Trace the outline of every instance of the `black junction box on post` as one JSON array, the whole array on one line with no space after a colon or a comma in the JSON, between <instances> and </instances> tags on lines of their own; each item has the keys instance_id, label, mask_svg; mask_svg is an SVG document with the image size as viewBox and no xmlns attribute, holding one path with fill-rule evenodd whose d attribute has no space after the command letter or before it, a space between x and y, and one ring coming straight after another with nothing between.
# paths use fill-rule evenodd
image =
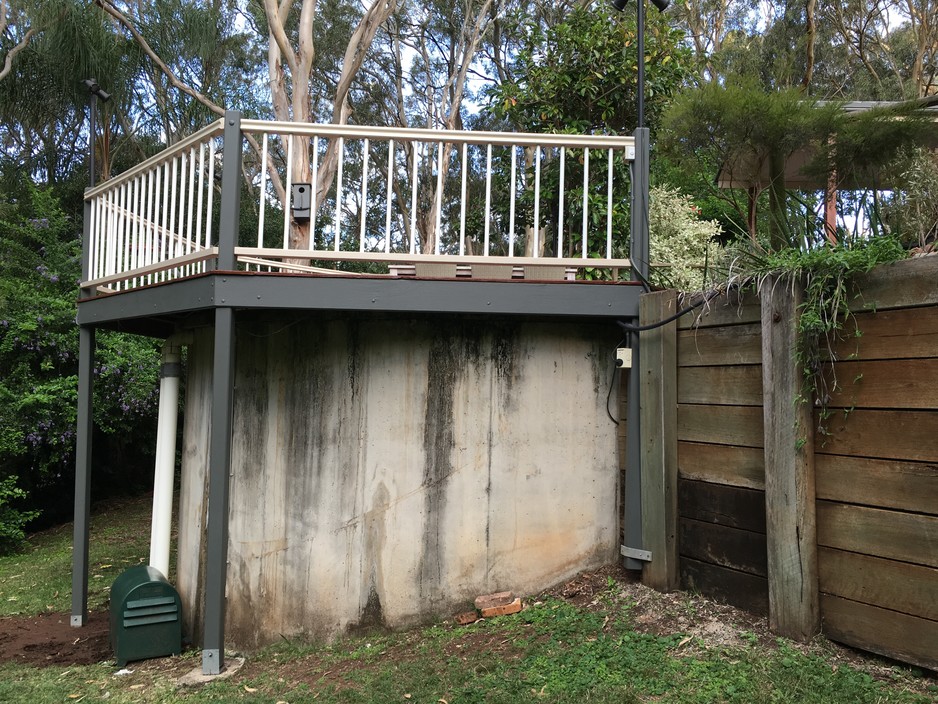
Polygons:
<instances>
[{"instance_id":1,"label":"black junction box on post","mask_svg":"<svg viewBox=\"0 0 938 704\"><path fill-rule=\"evenodd\" d=\"M292 201L292 208L291 206L293 220L297 222L308 222L311 218L311 198L312 188L310 183L296 183L292 185L292 191L291 195Z\"/></svg>"}]
</instances>

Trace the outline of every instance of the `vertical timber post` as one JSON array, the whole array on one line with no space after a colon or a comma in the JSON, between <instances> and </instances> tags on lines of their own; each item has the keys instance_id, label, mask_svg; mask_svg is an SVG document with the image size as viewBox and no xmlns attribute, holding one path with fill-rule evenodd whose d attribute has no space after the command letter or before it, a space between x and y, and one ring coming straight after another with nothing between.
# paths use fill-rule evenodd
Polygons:
<instances>
[{"instance_id":1,"label":"vertical timber post","mask_svg":"<svg viewBox=\"0 0 938 704\"><path fill-rule=\"evenodd\" d=\"M75 481L74 519L73 523L72 588L70 625L74 627L83 627L87 621L88 576L90 511L90 488L92 449L92 385L95 350L95 328L88 326L79 326L79 359Z\"/></svg>"},{"instance_id":2,"label":"vertical timber post","mask_svg":"<svg viewBox=\"0 0 938 704\"><path fill-rule=\"evenodd\" d=\"M641 431L640 408L640 366L641 352L637 334L632 334L632 366L629 372L627 399L627 424L625 489L624 548L642 549L642 499L641 495L642 475ZM641 127L635 130L635 157L633 163L631 189L630 258L632 265L632 281L647 281L649 258L648 211L649 138L649 129ZM638 570L643 568L644 562L633 557L626 556L624 565L626 569Z\"/></svg>"},{"instance_id":3,"label":"vertical timber post","mask_svg":"<svg viewBox=\"0 0 938 704\"><path fill-rule=\"evenodd\" d=\"M209 471L204 629L202 657L202 670L205 675L220 674L224 668L226 591L230 476L235 333L234 335L234 310L216 299L215 319ZM225 114L224 141L224 155L219 233L218 270L230 271L235 269L234 247L237 241L239 222L242 136L240 129L240 113L231 111Z\"/></svg>"},{"instance_id":4,"label":"vertical timber post","mask_svg":"<svg viewBox=\"0 0 938 704\"><path fill-rule=\"evenodd\" d=\"M672 322L642 333L641 378L641 436L642 472L641 483L643 548L651 553L651 560L643 569L643 583L661 591L677 590L679 583L677 529L677 379L677 322ZM669 290L642 295L640 299L640 322L643 326L663 320L676 312L677 300L676 290Z\"/></svg>"},{"instance_id":5,"label":"vertical timber post","mask_svg":"<svg viewBox=\"0 0 938 704\"><path fill-rule=\"evenodd\" d=\"M797 359L797 345L799 310L803 295L800 283L793 284L773 276L764 283L761 295L764 422L765 486L769 607L769 620L772 630L786 637L800 641L808 640L820 631L817 555L813 416L813 404L802 396L803 369Z\"/></svg>"}]
</instances>

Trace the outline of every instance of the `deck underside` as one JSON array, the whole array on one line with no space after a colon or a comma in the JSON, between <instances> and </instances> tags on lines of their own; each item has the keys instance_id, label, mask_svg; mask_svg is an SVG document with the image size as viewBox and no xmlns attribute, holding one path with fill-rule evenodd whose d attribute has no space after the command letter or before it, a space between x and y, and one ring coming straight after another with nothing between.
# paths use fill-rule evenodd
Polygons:
<instances>
[{"instance_id":1,"label":"deck underside","mask_svg":"<svg viewBox=\"0 0 938 704\"><path fill-rule=\"evenodd\" d=\"M637 317L641 286L627 282L514 281L458 280L354 276L349 277L253 272L213 272L189 278L85 299L78 302L78 324L159 337L170 335L181 320L222 307L243 310L341 311L392 314L515 315L534 317L558 317L588 319L605 318L621 319Z\"/></svg>"}]
</instances>

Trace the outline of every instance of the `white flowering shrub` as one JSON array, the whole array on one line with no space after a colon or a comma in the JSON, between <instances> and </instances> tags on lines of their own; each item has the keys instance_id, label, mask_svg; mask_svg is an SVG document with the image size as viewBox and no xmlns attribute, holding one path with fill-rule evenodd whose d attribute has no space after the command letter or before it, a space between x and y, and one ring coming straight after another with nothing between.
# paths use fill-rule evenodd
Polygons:
<instances>
[{"instance_id":1,"label":"white flowering shrub","mask_svg":"<svg viewBox=\"0 0 938 704\"><path fill-rule=\"evenodd\" d=\"M706 284L705 277L707 268L712 269L716 258L721 257L721 248L714 238L722 230L716 221L701 219L699 210L689 197L670 187L654 187L650 189L649 214L650 254L651 264L664 264L669 266L652 268L652 279L655 284L685 291L695 291L703 289ZM712 280L712 273L706 280Z\"/></svg>"}]
</instances>

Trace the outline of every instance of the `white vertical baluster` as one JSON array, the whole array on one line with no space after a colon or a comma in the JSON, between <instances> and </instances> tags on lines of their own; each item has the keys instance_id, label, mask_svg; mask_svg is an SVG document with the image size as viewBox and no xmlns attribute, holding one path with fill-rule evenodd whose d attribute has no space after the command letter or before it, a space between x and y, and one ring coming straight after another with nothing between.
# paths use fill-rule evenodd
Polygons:
<instances>
[{"instance_id":1,"label":"white vertical baluster","mask_svg":"<svg viewBox=\"0 0 938 704\"><path fill-rule=\"evenodd\" d=\"M178 203L178 157L172 158L171 175L170 200L169 229L166 234L168 238L167 247L167 259L173 259L176 255L176 210ZM170 278L174 278L174 270L167 270L166 275Z\"/></svg>"},{"instance_id":2,"label":"white vertical baluster","mask_svg":"<svg viewBox=\"0 0 938 704\"><path fill-rule=\"evenodd\" d=\"M612 258L612 235L613 213L613 151L610 147L608 150L608 167L607 190L607 219L606 258Z\"/></svg>"},{"instance_id":3,"label":"white vertical baluster","mask_svg":"<svg viewBox=\"0 0 938 704\"><path fill-rule=\"evenodd\" d=\"M540 246L540 224L539 220L540 208L540 175L541 153L541 148L538 144L535 149L535 176L534 199L534 241L533 256L538 258Z\"/></svg>"},{"instance_id":4,"label":"white vertical baluster","mask_svg":"<svg viewBox=\"0 0 938 704\"><path fill-rule=\"evenodd\" d=\"M190 148L189 165L189 189L187 219L185 245L185 255L190 253L194 250L193 243L194 236L193 219L195 196L195 186L196 182L195 175L195 147ZM185 275L190 275L193 273L191 264L185 267Z\"/></svg>"},{"instance_id":5,"label":"white vertical baluster","mask_svg":"<svg viewBox=\"0 0 938 704\"><path fill-rule=\"evenodd\" d=\"M263 136L261 163L261 180L259 190L259 213L257 237L257 246L259 249L263 247L264 237L263 239L264 229L267 179L268 175L267 167L269 134L265 132ZM256 269L260 270L259 265Z\"/></svg>"},{"instance_id":6,"label":"white vertical baluster","mask_svg":"<svg viewBox=\"0 0 938 704\"><path fill-rule=\"evenodd\" d=\"M509 244L509 257L514 257L515 235L515 215L516 193L517 145L511 145L511 168L510 185Z\"/></svg>"},{"instance_id":7,"label":"white vertical baluster","mask_svg":"<svg viewBox=\"0 0 938 704\"><path fill-rule=\"evenodd\" d=\"M161 165L156 165L153 170L154 186L153 198L151 207L153 211L150 260L151 265L159 262L160 226L159 220L163 211L161 206L162 172ZM148 278L148 283L151 284L159 280L159 275L155 273L151 273Z\"/></svg>"},{"instance_id":8,"label":"white vertical baluster","mask_svg":"<svg viewBox=\"0 0 938 704\"><path fill-rule=\"evenodd\" d=\"M189 165L189 189L187 219L185 250L187 255L193 251L194 229L193 217L196 194L195 148L190 148Z\"/></svg>"},{"instance_id":9,"label":"white vertical baluster","mask_svg":"<svg viewBox=\"0 0 938 704\"><path fill-rule=\"evenodd\" d=\"M283 213L284 219L282 248L286 251L289 247L290 214L292 195L292 173L293 151L293 134L287 136L288 141L287 152L287 166L286 185L284 199L284 209Z\"/></svg>"},{"instance_id":10,"label":"white vertical baluster","mask_svg":"<svg viewBox=\"0 0 938 704\"><path fill-rule=\"evenodd\" d=\"M112 215L109 205L110 194L102 194L99 198L98 211L99 209L99 234L98 275L99 277L107 275L107 263L109 231Z\"/></svg>"},{"instance_id":11,"label":"white vertical baluster","mask_svg":"<svg viewBox=\"0 0 938 704\"><path fill-rule=\"evenodd\" d=\"M340 251L340 230L341 226L343 179L344 145L344 138L340 136L339 140L337 169L336 204L334 234L334 251Z\"/></svg>"},{"instance_id":12,"label":"white vertical baluster","mask_svg":"<svg viewBox=\"0 0 938 704\"><path fill-rule=\"evenodd\" d=\"M106 252L105 255L105 268L104 272L107 277L114 273L115 243L118 213L117 203L118 189L112 189L107 196L108 219Z\"/></svg>"},{"instance_id":13,"label":"white vertical baluster","mask_svg":"<svg viewBox=\"0 0 938 704\"><path fill-rule=\"evenodd\" d=\"M559 147L560 155L560 171L559 184L558 211L557 258L564 257L563 246L564 208L565 200L565 147Z\"/></svg>"},{"instance_id":14,"label":"white vertical baluster","mask_svg":"<svg viewBox=\"0 0 938 704\"><path fill-rule=\"evenodd\" d=\"M369 159L369 151L370 143L368 138L365 138L363 144L363 154L362 177L361 193L360 216L360 252L365 252L366 221L367 205L367 190Z\"/></svg>"},{"instance_id":15,"label":"white vertical baluster","mask_svg":"<svg viewBox=\"0 0 938 704\"><path fill-rule=\"evenodd\" d=\"M313 164L311 188L311 214L310 237L310 249L315 249L315 239L316 223L318 207L318 168L319 146L319 137L315 135L313 143Z\"/></svg>"},{"instance_id":16,"label":"white vertical baluster","mask_svg":"<svg viewBox=\"0 0 938 704\"><path fill-rule=\"evenodd\" d=\"M196 218L195 249L200 251L202 247L203 222L205 179L205 143L199 145L199 165L198 170L199 174L198 189L198 200ZM201 263L196 266L196 271L201 271ZM263 214L261 214L261 223L263 220Z\"/></svg>"},{"instance_id":17,"label":"white vertical baluster","mask_svg":"<svg viewBox=\"0 0 938 704\"><path fill-rule=\"evenodd\" d=\"M410 230L411 237L410 246L410 254L414 254L416 247L416 220L417 206L418 184L418 168L419 152L417 143L412 143L412 150L413 160L411 185L412 183Z\"/></svg>"},{"instance_id":18,"label":"white vertical baluster","mask_svg":"<svg viewBox=\"0 0 938 704\"><path fill-rule=\"evenodd\" d=\"M486 201L484 215L484 247L483 256L489 256L490 240L491 200L491 182L492 144L487 144L486 173Z\"/></svg>"},{"instance_id":19,"label":"white vertical baluster","mask_svg":"<svg viewBox=\"0 0 938 704\"><path fill-rule=\"evenodd\" d=\"M167 161L164 165L163 182L163 197L160 238L159 256L158 260L161 263L167 259L167 254L169 250L169 231L167 225L169 219L170 203L170 165ZM159 274L160 281L165 281L167 274L165 270L161 270Z\"/></svg>"},{"instance_id":20,"label":"white vertical baluster","mask_svg":"<svg viewBox=\"0 0 938 704\"><path fill-rule=\"evenodd\" d=\"M468 143L464 142L462 146L462 152L461 156L462 166L461 196L460 205L460 240L459 253L461 257L465 254L465 238L466 216L467 184L467 174L468 170L467 161L467 151Z\"/></svg>"},{"instance_id":21,"label":"white vertical baluster","mask_svg":"<svg viewBox=\"0 0 938 704\"><path fill-rule=\"evenodd\" d=\"M582 221L582 258L587 258L588 254L588 195L589 173L589 147L584 148L584 160L583 193L582 208L583 212Z\"/></svg>"},{"instance_id":22,"label":"white vertical baluster","mask_svg":"<svg viewBox=\"0 0 938 704\"><path fill-rule=\"evenodd\" d=\"M129 223L129 218L127 217L129 184L125 183L121 185L119 193L119 226L116 241L115 264L114 274L122 274L126 272L127 230ZM126 287L126 283L122 286L122 282L117 282L115 287L119 290Z\"/></svg>"},{"instance_id":23,"label":"white vertical baluster","mask_svg":"<svg viewBox=\"0 0 938 704\"><path fill-rule=\"evenodd\" d=\"M111 200L113 196L113 191L102 194L102 217L101 221L102 237L100 257L100 276L106 276L110 273L108 264L111 245L110 243L112 222L114 215L111 205Z\"/></svg>"},{"instance_id":24,"label":"white vertical baluster","mask_svg":"<svg viewBox=\"0 0 938 704\"><path fill-rule=\"evenodd\" d=\"M205 247L212 247L213 222L214 224L213 209L214 193L215 149L215 140L209 141L209 165L208 188L208 196L206 212L206 226ZM203 261L203 271L206 270L207 263Z\"/></svg>"},{"instance_id":25,"label":"white vertical baluster","mask_svg":"<svg viewBox=\"0 0 938 704\"><path fill-rule=\"evenodd\" d=\"M178 221L175 229L174 248L173 247L174 257L180 257L184 252L184 240L186 236L185 224L186 220L187 192L188 181L187 176L187 167L188 163L187 156L184 151L180 156L180 179L178 195L179 199L178 207L179 209ZM174 278L178 278L182 272L179 267L174 267Z\"/></svg>"},{"instance_id":26,"label":"white vertical baluster","mask_svg":"<svg viewBox=\"0 0 938 704\"><path fill-rule=\"evenodd\" d=\"M130 266L133 271L140 267L140 258L139 254L140 244L140 222L143 212L141 201L141 177L136 177L133 182L133 201L131 245L130 260ZM135 278L131 282L134 287L138 286L139 279Z\"/></svg>"},{"instance_id":27,"label":"white vertical baluster","mask_svg":"<svg viewBox=\"0 0 938 704\"><path fill-rule=\"evenodd\" d=\"M90 212L91 220L89 231L90 235L87 244L90 248L89 266L86 279L91 280L97 278L97 263L100 237L99 233L100 225L100 215L98 205L99 197L95 197L91 202Z\"/></svg>"},{"instance_id":28,"label":"white vertical baluster","mask_svg":"<svg viewBox=\"0 0 938 704\"><path fill-rule=\"evenodd\" d=\"M144 264L148 266L153 263L154 257L154 248L156 240L157 231L155 219L156 208L154 194L154 183L157 173L156 169L150 169L147 174L147 228ZM147 274L147 283L151 284L153 280L153 274Z\"/></svg>"},{"instance_id":29,"label":"white vertical baluster","mask_svg":"<svg viewBox=\"0 0 938 704\"><path fill-rule=\"evenodd\" d=\"M387 184L386 195L385 231L384 252L389 253L390 251L391 219L391 206L393 190L394 167L395 145L395 141L390 139L388 149Z\"/></svg>"},{"instance_id":30,"label":"white vertical baluster","mask_svg":"<svg viewBox=\"0 0 938 704\"><path fill-rule=\"evenodd\" d=\"M435 208L436 212L434 240L435 239L434 253L439 255L441 250L442 228L442 217L441 213L442 207L442 188L443 184L444 152L444 143L439 141L438 146L437 173L436 200Z\"/></svg>"},{"instance_id":31,"label":"white vertical baluster","mask_svg":"<svg viewBox=\"0 0 938 704\"><path fill-rule=\"evenodd\" d=\"M97 278L97 260L100 236L98 230L100 226L100 219L98 207L100 197L96 197L91 201L90 208L89 241L85 245L89 247L90 252L87 279L90 280Z\"/></svg>"}]
</instances>

